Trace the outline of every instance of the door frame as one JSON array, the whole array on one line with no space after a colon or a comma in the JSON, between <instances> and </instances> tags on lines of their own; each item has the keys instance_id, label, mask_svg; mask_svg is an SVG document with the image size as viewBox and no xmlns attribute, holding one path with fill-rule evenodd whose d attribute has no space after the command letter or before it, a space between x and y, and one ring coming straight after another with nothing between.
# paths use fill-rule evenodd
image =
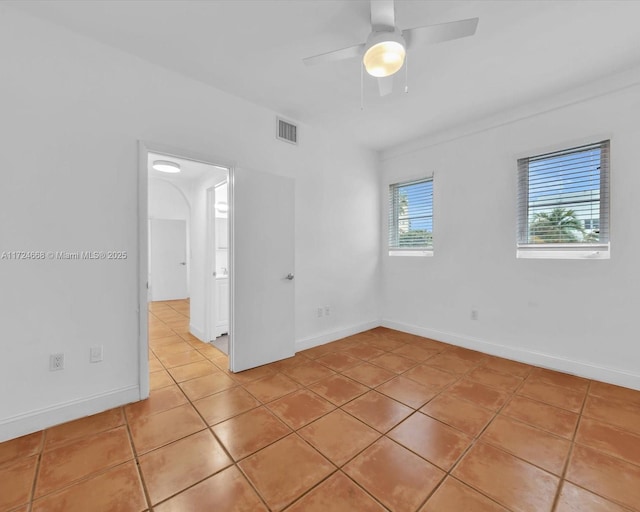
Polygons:
<instances>
[{"instance_id":1,"label":"door frame","mask_svg":"<svg viewBox=\"0 0 640 512\"><path fill-rule=\"evenodd\" d=\"M217 286L215 273L217 268L216 257L216 248L215 243L216 237L215 214L215 185L206 189L206 249L206 260L205 305L205 337L207 342L211 341L215 338L216 312Z\"/></svg>"},{"instance_id":2,"label":"door frame","mask_svg":"<svg viewBox=\"0 0 640 512\"><path fill-rule=\"evenodd\" d=\"M149 349L148 330L148 256L149 252L148 199L148 153L156 153L215 166L228 168L228 202L229 206L228 219L231 226L233 214L233 181L235 162L223 157L213 154L195 152L149 141L138 140L138 180L137 201L138 205L137 240L137 275L138 305L137 309L138 325L138 363L139 373L138 380L140 399L146 399L149 395L149 372L148 353ZM230 321L233 310L231 297L233 293L233 238L230 233L229 239L230 305ZM230 347L233 339L230 322L229 342Z\"/></svg>"}]
</instances>

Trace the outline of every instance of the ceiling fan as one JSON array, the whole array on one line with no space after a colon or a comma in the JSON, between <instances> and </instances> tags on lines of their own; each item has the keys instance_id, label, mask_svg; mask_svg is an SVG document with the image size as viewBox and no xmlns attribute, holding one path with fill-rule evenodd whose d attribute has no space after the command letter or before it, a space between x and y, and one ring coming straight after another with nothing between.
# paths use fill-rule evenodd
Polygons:
<instances>
[{"instance_id":1,"label":"ceiling fan","mask_svg":"<svg viewBox=\"0 0 640 512\"><path fill-rule=\"evenodd\" d=\"M365 69L370 76L377 77L380 95L384 96L391 93L393 88L393 75L403 67L407 51L419 47L474 35L478 24L479 18L473 18L456 21L401 30L395 25L395 9L394 0L370 0L372 30L368 37L366 42L337 50L305 58L303 62L307 65L323 64L345 59L356 58L361 58Z\"/></svg>"}]
</instances>

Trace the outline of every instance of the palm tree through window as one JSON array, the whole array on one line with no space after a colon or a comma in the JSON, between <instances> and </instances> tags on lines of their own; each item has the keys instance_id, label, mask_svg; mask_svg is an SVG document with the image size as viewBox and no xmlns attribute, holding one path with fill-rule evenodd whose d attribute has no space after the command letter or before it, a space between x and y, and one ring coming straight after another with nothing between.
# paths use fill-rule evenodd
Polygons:
<instances>
[{"instance_id":1,"label":"palm tree through window","mask_svg":"<svg viewBox=\"0 0 640 512\"><path fill-rule=\"evenodd\" d=\"M596 143L518 160L519 176L519 189L518 206L519 210L518 241L521 245L538 244L569 244L576 245L608 243L608 229L609 189L608 184L609 162L609 140Z\"/></svg>"}]
</instances>

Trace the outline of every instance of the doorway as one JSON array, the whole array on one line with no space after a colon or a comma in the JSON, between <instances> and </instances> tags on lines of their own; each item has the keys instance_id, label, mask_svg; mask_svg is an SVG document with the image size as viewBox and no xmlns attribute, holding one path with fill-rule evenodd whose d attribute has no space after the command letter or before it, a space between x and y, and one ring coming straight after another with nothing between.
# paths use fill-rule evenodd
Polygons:
<instances>
[{"instance_id":1,"label":"doorway","mask_svg":"<svg viewBox=\"0 0 640 512\"><path fill-rule=\"evenodd\" d=\"M294 326L294 199L295 181L291 178L239 168L216 158L189 153L165 146L140 142L139 149L139 303L139 352L141 397L145 398L149 392L148 332L149 242L149 182L156 178L150 176L149 169L156 160L164 160L179 170L156 177L164 183L168 182L186 198L188 205L186 266L189 297L189 334L203 342L209 342L217 321L206 322L207 315L216 310L216 296L221 293L228 299L229 370L238 372L295 355ZM215 233L216 218L213 210L221 211L226 207L215 197L227 182L227 234L216 242ZM198 169L201 175L189 183L181 182L179 175L191 167ZM215 254L226 249L227 265L216 266ZM213 281L219 271L228 275L226 285Z\"/></svg>"},{"instance_id":2,"label":"doorway","mask_svg":"<svg viewBox=\"0 0 640 512\"><path fill-rule=\"evenodd\" d=\"M208 210L215 211L215 203L210 204L209 191L228 181L228 171L225 167L158 152L148 152L148 179L149 257L148 274L151 300L158 301L189 299L189 332L202 342L209 343L220 333L207 327L219 323L217 318L219 293L211 300L210 288L215 288L216 258L221 252L208 250L212 240L218 240L219 236L216 232L219 222L210 223ZM223 261L225 272L228 280L228 265ZM188 289L183 288L188 282Z\"/></svg>"}]
</instances>

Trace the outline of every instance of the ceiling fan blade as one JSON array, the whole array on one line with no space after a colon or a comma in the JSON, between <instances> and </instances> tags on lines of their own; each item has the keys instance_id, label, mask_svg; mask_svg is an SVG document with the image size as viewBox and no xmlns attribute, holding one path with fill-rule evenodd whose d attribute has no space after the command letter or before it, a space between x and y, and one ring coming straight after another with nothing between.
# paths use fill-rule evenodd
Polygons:
<instances>
[{"instance_id":1,"label":"ceiling fan blade","mask_svg":"<svg viewBox=\"0 0 640 512\"><path fill-rule=\"evenodd\" d=\"M393 75L381 78L377 78L380 96L382 97L390 94L393 90L393 85L394 79Z\"/></svg>"},{"instance_id":2,"label":"ceiling fan blade","mask_svg":"<svg viewBox=\"0 0 640 512\"><path fill-rule=\"evenodd\" d=\"M480 18L473 18L458 21L420 27L401 31L408 48L433 44L474 35Z\"/></svg>"},{"instance_id":3,"label":"ceiling fan blade","mask_svg":"<svg viewBox=\"0 0 640 512\"><path fill-rule=\"evenodd\" d=\"M307 65L314 65L323 64L346 59L361 57L364 51L365 43L341 49L317 55L305 58L302 61Z\"/></svg>"},{"instance_id":4,"label":"ceiling fan blade","mask_svg":"<svg viewBox=\"0 0 640 512\"><path fill-rule=\"evenodd\" d=\"M370 0L371 16L371 22L373 31L393 31L395 27L395 13L394 0Z\"/></svg>"}]
</instances>

